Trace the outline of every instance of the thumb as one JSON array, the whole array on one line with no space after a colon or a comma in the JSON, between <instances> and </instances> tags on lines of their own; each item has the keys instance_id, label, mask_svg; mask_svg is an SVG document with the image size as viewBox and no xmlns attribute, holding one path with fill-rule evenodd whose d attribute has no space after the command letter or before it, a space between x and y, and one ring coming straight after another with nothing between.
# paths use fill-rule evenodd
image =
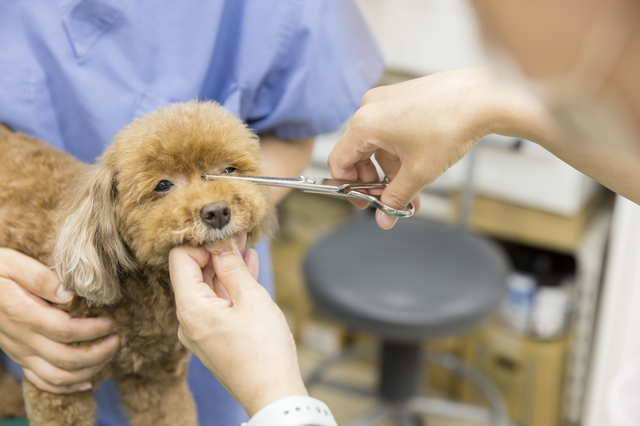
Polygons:
<instances>
[{"instance_id":1,"label":"thumb","mask_svg":"<svg viewBox=\"0 0 640 426\"><path fill-rule=\"evenodd\" d=\"M214 254L212 257L213 265L216 273L216 277L226 289L234 303L241 297L244 289L251 286L259 286L244 260L239 253L234 251L223 254ZM250 264L253 270L255 266Z\"/></svg>"},{"instance_id":2,"label":"thumb","mask_svg":"<svg viewBox=\"0 0 640 426\"><path fill-rule=\"evenodd\" d=\"M63 285L54 271L32 258L14 250L8 249L0 249L0 275L4 274L10 279L14 281L31 293L41 298L54 303L63 304L70 302L73 298L73 294L64 290Z\"/></svg>"},{"instance_id":3,"label":"thumb","mask_svg":"<svg viewBox=\"0 0 640 426\"><path fill-rule=\"evenodd\" d=\"M202 269L206 266L209 261L209 253L202 247L180 246L171 250L169 257L170 280L173 288L178 309L194 307L201 304L203 300L214 298L218 298L214 291L204 282Z\"/></svg>"},{"instance_id":4,"label":"thumb","mask_svg":"<svg viewBox=\"0 0 640 426\"><path fill-rule=\"evenodd\" d=\"M381 201L393 208L400 209L405 209L417 197L420 192L426 185L417 178L414 174L409 172L409 167L403 163L398 172L381 194ZM378 224L382 229L391 229L396 223L398 218L387 214L377 209L376 216Z\"/></svg>"}]
</instances>

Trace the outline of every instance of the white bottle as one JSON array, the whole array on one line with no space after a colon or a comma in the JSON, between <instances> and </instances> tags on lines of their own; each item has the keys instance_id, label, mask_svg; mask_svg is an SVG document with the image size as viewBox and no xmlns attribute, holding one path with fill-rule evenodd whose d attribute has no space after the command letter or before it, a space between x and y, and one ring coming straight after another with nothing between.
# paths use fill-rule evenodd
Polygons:
<instances>
[{"instance_id":1,"label":"white bottle","mask_svg":"<svg viewBox=\"0 0 640 426\"><path fill-rule=\"evenodd\" d=\"M566 290L561 287L540 287L536 293L531 314L531 318L530 333L533 337L543 339L552 339L560 336L564 332L569 304L569 296Z\"/></svg>"},{"instance_id":2,"label":"white bottle","mask_svg":"<svg viewBox=\"0 0 640 426\"><path fill-rule=\"evenodd\" d=\"M534 277L520 272L513 272L507 276L507 293L503 303L500 317L503 324L512 330L522 334L526 334L528 329L530 315L533 302L533 298L536 292L537 282Z\"/></svg>"}]
</instances>

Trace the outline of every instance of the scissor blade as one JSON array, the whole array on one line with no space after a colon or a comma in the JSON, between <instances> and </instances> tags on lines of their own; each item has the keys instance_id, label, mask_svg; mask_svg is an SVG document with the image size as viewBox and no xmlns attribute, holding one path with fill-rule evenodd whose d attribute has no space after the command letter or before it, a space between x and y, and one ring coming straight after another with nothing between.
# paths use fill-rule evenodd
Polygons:
<instances>
[{"instance_id":1,"label":"scissor blade","mask_svg":"<svg viewBox=\"0 0 640 426\"><path fill-rule=\"evenodd\" d=\"M206 179L217 179L240 180L246 181L260 185L266 186L279 187L298 189L307 189L311 187L315 187L317 185L306 181L302 178L291 178L277 177L255 176L229 175L213 175L203 174L202 176Z\"/></svg>"},{"instance_id":2,"label":"scissor blade","mask_svg":"<svg viewBox=\"0 0 640 426\"><path fill-rule=\"evenodd\" d=\"M265 182L281 181L286 182L300 182L303 180L299 178L270 177L260 176L231 175L219 175L203 174L202 177L208 179L219 179L217 178L227 179L244 180L255 181L256 183Z\"/></svg>"},{"instance_id":3,"label":"scissor blade","mask_svg":"<svg viewBox=\"0 0 640 426\"><path fill-rule=\"evenodd\" d=\"M370 183L356 182L344 180L317 178L302 176L298 178L291 178L256 176L222 175L213 175L203 174L202 177L206 179L221 179L242 180L254 183L259 185L290 188L297 189L306 192L338 196L359 198L365 200L391 215L401 217L409 217L413 215L415 210L413 204L410 204L406 210L400 210L394 209L382 203L378 195L359 192L358 189L379 189L387 186L388 181L374 182Z\"/></svg>"},{"instance_id":4,"label":"scissor blade","mask_svg":"<svg viewBox=\"0 0 640 426\"><path fill-rule=\"evenodd\" d=\"M334 179L320 179L319 184L329 187L334 187L341 192L345 191L361 189L383 189L388 185L387 181L373 182L358 182L346 180Z\"/></svg>"}]
</instances>

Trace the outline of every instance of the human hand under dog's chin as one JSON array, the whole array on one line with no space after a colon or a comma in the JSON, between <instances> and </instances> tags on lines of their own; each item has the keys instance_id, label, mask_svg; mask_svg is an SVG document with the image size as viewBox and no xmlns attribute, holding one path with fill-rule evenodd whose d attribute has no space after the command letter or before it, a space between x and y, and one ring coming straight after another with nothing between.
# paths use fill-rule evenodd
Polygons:
<instances>
[{"instance_id":1,"label":"human hand under dog's chin","mask_svg":"<svg viewBox=\"0 0 640 426\"><path fill-rule=\"evenodd\" d=\"M172 284L175 292L178 319L180 323L178 337L187 348L195 354L251 416L270 403L287 396L308 394L301 377L298 365L295 342L283 314L265 289L257 283L258 265L257 253L252 249L247 249L243 260L240 250L210 255L204 248L182 246L172 249L169 260Z\"/></svg>"}]
</instances>

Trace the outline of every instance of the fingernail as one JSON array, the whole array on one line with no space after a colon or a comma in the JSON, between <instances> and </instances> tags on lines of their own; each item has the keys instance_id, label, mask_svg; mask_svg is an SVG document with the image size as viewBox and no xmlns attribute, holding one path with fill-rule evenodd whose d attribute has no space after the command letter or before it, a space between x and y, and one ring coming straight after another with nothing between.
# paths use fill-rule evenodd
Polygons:
<instances>
[{"instance_id":1,"label":"fingernail","mask_svg":"<svg viewBox=\"0 0 640 426\"><path fill-rule=\"evenodd\" d=\"M384 229L387 230L391 229L395 224L397 220L396 218L389 215L379 210L376 213L377 218L379 226Z\"/></svg>"},{"instance_id":2,"label":"fingernail","mask_svg":"<svg viewBox=\"0 0 640 426\"><path fill-rule=\"evenodd\" d=\"M81 384L79 388L77 389L80 391L86 391L92 389L92 383L90 382L86 382L82 384Z\"/></svg>"},{"instance_id":3,"label":"fingernail","mask_svg":"<svg viewBox=\"0 0 640 426\"><path fill-rule=\"evenodd\" d=\"M61 302L66 303L70 302L73 298L73 294L64 290L63 285L60 285L57 290L56 292L56 296Z\"/></svg>"}]
</instances>

